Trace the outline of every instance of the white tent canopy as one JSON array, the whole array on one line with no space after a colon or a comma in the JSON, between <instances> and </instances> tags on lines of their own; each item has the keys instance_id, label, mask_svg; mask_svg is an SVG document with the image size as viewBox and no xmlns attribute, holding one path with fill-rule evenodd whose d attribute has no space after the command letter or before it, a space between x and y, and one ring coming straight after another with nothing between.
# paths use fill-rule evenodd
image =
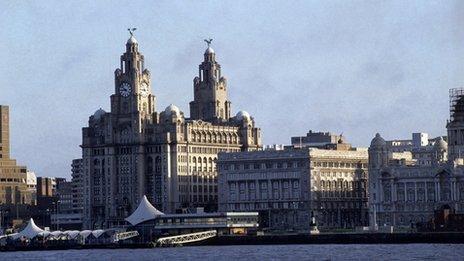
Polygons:
<instances>
[{"instance_id":1,"label":"white tent canopy","mask_svg":"<svg viewBox=\"0 0 464 261\"><path fill-rule=\"evenodd\" d=\"M20 232L11 237L14 239L17 239L23 237L23 236L29 239L35 238L38 235L44 232L44 230L43 230L37 226L32 218L31 218L27 226Z\"/></svg>"},{"instance_id":2,"label":"white tent canopy","mask_svg":"<svg viewBox=\"0 0 464 261\"><path fill-rule=\"evenodd\" d=\"M74 239L79 235L80 231L74 230L70 231L65 231L64 234L66 234L70 239Z\"/></svg>"},{"instance_id":3,"label":"white tent canopy","mask_svg":"<svg viewBox=\"0 0 464 261\"><path fill-rule=\"evenodd\" d=\"M91 234L92 234L92 231L90 230L84 230L79 233L81 236L81 237L85 239L86 238Z\"/></svg>"},{"instance_id":4,"label":"white tent canopy","mask_svg":"<svg viewBox=\"0 0 464 261\"><path fill-rule=\"evenodd\" d=\"M99 238L105 231L100 229L98 230L94 230L93 229L92 234L95 238Z\"/></svg>"},{"instance_id":5,"label":"white tent canopy","mask_svg":"<svg viewBox=\"0 0 464 261\"><path fill-rule=\"evenodd\" d=\"M148 200L146 196L144 195L139 205L135 211L128 217L125 220L132 224L132 225L136 225L148 220L154 219L156 216L165 215L161 211L157 210Z\"/></svg>"}]
</instances>

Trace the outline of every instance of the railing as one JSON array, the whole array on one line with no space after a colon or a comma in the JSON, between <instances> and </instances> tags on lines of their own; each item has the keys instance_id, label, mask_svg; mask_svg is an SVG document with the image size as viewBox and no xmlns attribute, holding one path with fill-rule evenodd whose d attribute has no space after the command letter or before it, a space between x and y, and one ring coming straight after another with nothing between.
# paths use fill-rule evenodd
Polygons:
<instances>
[{"instance_id":1,"label":"railing","mask_svg":"<svg viewBox=\"0 0 464 261\"><path fill-rule=\"evenodd\" d=\"M187 243L196 242L204 240L218 236L217 235L217 231L215 230L209 230L211 231L198 232L196 233L186 234L175 236L166 237L160 238L156 241L156 245L159 246L172 246L179 245Z\"/></svg>"},{"instance_id":2,"label":"railing","mask_svg":"<svg viewBox=\"0 0 464 261\"><path fill-rule=\"evenodd\" d=\"M114 238L114 242L117 242L121 240L124 240L135 237L139 235L138 231L129 231L127 232L121 232L115 233Z\"/></svg>"}]
</instances>

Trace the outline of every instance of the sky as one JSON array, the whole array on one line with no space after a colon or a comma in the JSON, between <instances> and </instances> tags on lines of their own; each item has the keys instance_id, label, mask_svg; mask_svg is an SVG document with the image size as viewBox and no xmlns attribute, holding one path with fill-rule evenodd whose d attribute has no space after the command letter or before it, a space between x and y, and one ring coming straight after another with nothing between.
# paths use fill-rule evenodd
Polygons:
<instances>
[{"instance_id":1,"label":"sky","mask_svg":"<svg viewBox=\"0 0 464 261\"><path fill-rule=\"evenodd\" d=\"M153 92L157 97L158 112L172 103L189 115L188 103L193 99L193 81L206 48L203 39L210 38L223 74L228 80L228 87L233 113L243 110L248 111L262 130L263 144L289 144L291 136L305 135L309 130L342 133L353 145L367 147L377 131L386 139L409 139L412 132L427 132L432 136L445 135L449 116L448 89L464 87L464 1L228 1L27 1L3 0L0 13L0 104L10 105L11 156L40 176L70 177L72 159L81 157L82 127L87 125L89 116L101 107L108 111L110 106L109 96L114 92L114 73L129 36L126 28L135 27L140 50L144 54L146 67L151 71Z\"/></svg>"}]
</instances>

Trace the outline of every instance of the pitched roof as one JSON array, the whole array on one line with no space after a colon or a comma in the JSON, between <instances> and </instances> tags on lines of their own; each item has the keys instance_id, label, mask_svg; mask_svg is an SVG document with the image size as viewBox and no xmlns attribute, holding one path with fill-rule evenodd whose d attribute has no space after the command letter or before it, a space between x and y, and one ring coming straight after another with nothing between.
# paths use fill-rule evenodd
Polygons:
<instances>
[{"instance_id":1,"label":"pitched roof","mask_svg":"<svg viewBox=\"0 0 464 261\"><path fill-rule=\"evenodd\" d=\"M125 220L132 224L132 225L136 225L146 221L149 220L153 219L157 216L164 215L161 211L157 210L148 200L146 196L144 195L139 205L135 211L128 217Z\"/></svg>"}]
</instances>

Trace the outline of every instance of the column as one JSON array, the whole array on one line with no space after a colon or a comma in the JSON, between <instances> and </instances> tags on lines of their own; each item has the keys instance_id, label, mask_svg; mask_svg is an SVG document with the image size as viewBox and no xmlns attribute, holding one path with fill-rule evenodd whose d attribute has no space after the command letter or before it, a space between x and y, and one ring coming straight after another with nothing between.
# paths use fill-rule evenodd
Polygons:
<instances>
[{"instance_id":1,"label":"column","mask_svg":"<svg viewBox=\"0 0 464 261\"><path fill-rule=\"evenodd\" d=\"M429 202L428 201L428 188L427 181L423 182L425 183L425 202ZM427 204L429 203L425 203Z\"/></svg>"},{"instance_id":2,"label":"column","mask_svg":"<svg viewBox=\"0 0 464 261\"><path fill-rule=\"evenodd\" d=\"M272 185L271 179L268 179L268 189L267 194L268 192L268 198L270 203L273 204L273 194L272 191L273 190ZM273 206L272 204L272 209L273 207Z\"/></svg>"},{"instance_id":3,"label":"column","mask_svg":"<svg viewBox=\"0 0 464 261\"><path fill-rule=\"evenodd\" d=\"M437 186L437 194L436 192L437 196L437 202L441 201L441 200L440 185L438 181L436 182Z\"/></svg>"}]
</instances>

